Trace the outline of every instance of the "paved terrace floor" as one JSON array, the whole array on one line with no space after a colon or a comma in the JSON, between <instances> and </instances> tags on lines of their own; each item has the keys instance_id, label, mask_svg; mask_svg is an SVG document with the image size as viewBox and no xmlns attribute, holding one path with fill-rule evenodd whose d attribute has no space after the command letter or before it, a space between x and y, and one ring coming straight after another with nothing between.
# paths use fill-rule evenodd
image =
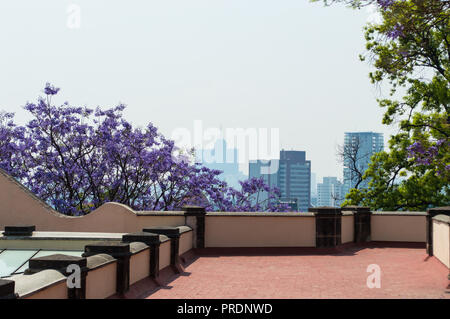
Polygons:
<instances>
[{"instance_id":1,"label":"paved terrace floor","mask_svg":"<svg viewBox=\"0 0 450 319\"><path fill-rule=\"evenodd\" d=\"M430 298L450 298L450 290L446 288L449 283L447 277L448 269L435 258L427 256L424 248L383 248L379 247L365 248L352 247L342 252L326 255L310 255L246 256L242 255L226 256L205 256L197 257L187 266L182 274L169 276L162 287L154 287L139 296L150 299L171 298L189 299L202 298L210 299L235 298ZM381 266L381 288L368 288L366 282L369 275L367 268L371 263Z\"/></svg>"}]
</instances>

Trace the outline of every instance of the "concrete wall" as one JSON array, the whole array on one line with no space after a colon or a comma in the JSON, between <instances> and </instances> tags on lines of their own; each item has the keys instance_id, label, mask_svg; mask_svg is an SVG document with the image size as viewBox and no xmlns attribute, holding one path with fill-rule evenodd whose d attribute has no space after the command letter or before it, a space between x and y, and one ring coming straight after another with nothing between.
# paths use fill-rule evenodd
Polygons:
<instances>
[{"instance_id":1,"label":"concrete wall","mask_svg":"<svg viewBox=\"0 0 450 319\"><path fill-rule=\"evenodd\" d=\"M65 281L56 284L48 287L44 289L30 295L22 299L67 299L67 285Z\"/></svg>"},{"instance_id":2,"label":"concrete wall","mask_svg":"<svg viewBox=\"0 0 450 319\"><path fill-rule=\"evenodd\" d=\"M441 215L443 216L436 216L433 220L433 251L433 255L445 265L450 269L450 217Z\"/></svg>"},{"instance_id":3,"label":"concrete wall","mask_svg":"<svg viewBox=\"0 0 450 319\"><path fill-rule=\"evenodd\" d=\"M341 227L341 240L342 244L352 242L354 241L354 217L352 213L347 213L342 216Z\"/></svg>"},{"instance_id":4,"label":"concrete wall","mask_svg":"<svg viewBox=\"0 0 450 319\"><path fill-rule=\"evenodd\" d=\"M103 299L113 295L116 293L116 280L117 262L113 262L101 267L95 269L88 272L88 276L86 278L86 299Z\"/></svg>"},{"instance_id":5,"label":"concrete wall","mask_svg":"<svg viewBox=\"0 0 450 319\"><path fill-rule=\"evenodd\" d=\"M413 242L426 242L426 213L418 212L419 213L405 212L382 212L384 213L374 212L371 218L371 240L374 241Z\"/></svg>"},{"instance_id":6,"label":"concrete wall","mask_svg":"<svg viewBox=\"0 0 450 319\"><path fill-rule=\"evenodd\" d=\"M127 233L139 231L146 227L165 225L166 226L179 226L185 224L185 219L182 212L136 212L124 205L116 203L107 203L85 216L81 217L73 217L60 214L34 195L22 185L16 181L2 170L0 170L0 201L2 204L2 209L0 213L0 230L5 226L22 225L35 225L38 231L98 232L119 233Z\"/></svg>"},{"instance_id":7,"label":"concrete wall","mask_svg":"<svg viewBox=\"0 0 450 319\"><path fill-rule=\"evenodd\" d=\"M149 264L150 256L150 249L148 248L137 253L131 256L130 261L130 285L143 279L148 277L150 272L150 262Z\"/></svg>"},{"instance_id":8,"label":"concrete wall","mask_svg":"<svg viewBox=\"0 0 450 319\"><path fill-rule=\"evenodd\" d=\"M170 240L167 241L161 244L160 247L159 265L159 269L161 270L170 265Z\"/></svg>"},{"instance_id":9,"label":"concrete wall","mask_svg":"<svg viewBox=\"0 0 450 319\"><path fill-rule=\"evenodd\" d=\"M187 252L193 248L193 231L187 231L189 232L185 232L180 235L179 250L179 254L181 255Z\"/></svg>"},{"instance_id":10,"label":"concrete wall","mask_svg":"<svg viewBox=\"0 0 450 319\"><path fill-rule=\"evenodd\" d=\"M48 269L34 274L28 275L20 274L7 279L15 280L15 292L20 299L67 299L67 290L66 277L57 271Z\"/></svg>"},{"instance_id":11,"label":"concrete wall","mask_svg":"<svg viewBox=\"0 0 450 319\"><path fill-rule=\"evenodd\" d=\"M277 213L269 214L257 213L261 216L249 216L245 213L227 215L223 212L224 216L207 214L205 222L205 247L315 247L315 219L313 215L304 213L298 214L285 214Z\"/></svg>"}]
</instances>

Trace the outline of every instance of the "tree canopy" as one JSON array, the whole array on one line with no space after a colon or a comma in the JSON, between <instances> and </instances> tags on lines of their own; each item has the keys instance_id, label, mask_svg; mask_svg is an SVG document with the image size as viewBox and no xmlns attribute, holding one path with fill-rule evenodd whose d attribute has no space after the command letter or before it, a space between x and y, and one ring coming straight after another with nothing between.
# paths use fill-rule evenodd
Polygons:
<instances>
[{"instance_id":1,"label":"tree canopy","mask_svg":"<svg viewBox=\"0 0 450 319\"><path fill-rule=\"evenodd\" d=\"M36 103L27 103L24 107L33 117L25 126L15 125L13 113L0 113L0 167L61 213L72 215L86 214L106 202L117 202L125 204L136 210L171 210L178 209L185 205L203 205L207 210L226 211L284 211L288 209L287 205L277 203L280 193L278 189L268 187L262 180L256 179L242 181L240 190L234 189L218 178L222 171L209 169L193 161L193 153L179 153L173 141L166 139L151 122L144 128L135 127L123 117L122 111L126 108L122 104L110 109L75 107L66 102L61 105L54 105L51 100L59 93L59 89L47 83L44 89L45 97L40 97ZM269 195L263 197L258 195L263 192Z\"/></svg>"},{"instance_id":2,"label":"tree canopy","mask_svg":"<svg viewBox=\"0 0 450 319\"><path fill-rule=\"evenodd\" d=\"M376 85L386 84L390 87L389 98L378 99L378 104L386 110L382 122L387 125L397 125L399 131L389 139L389 150L374 155L364 178L369 180L369 187L365 189L352 189L343 205L367 205L373 209L396 210L423 210L429 207L450 205L450 116L449 112L450 106L450 0L325 0L326 4L340 2L354 8L370 5L376 5L382 18L380 23L370 23L365 27L366 53L360 56L361 60L369 62L374 69L369 75L371 81Z\"/></svg>"}]
</instances>

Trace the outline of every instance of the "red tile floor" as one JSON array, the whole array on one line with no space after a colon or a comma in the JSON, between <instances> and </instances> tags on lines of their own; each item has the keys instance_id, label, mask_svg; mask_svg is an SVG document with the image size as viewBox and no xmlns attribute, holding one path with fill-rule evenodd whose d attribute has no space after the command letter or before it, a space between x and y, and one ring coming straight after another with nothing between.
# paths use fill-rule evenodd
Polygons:
<instances>
[{"instance_id":1,"label":"red tile floor","mask_svg":"<svg viewBox=\"0 0 450 319\"><path fill-rule=\"evenodd\" d=\"M154 287L139 297L150 298L178 298L182 299L205 298L209 299L236 298L446 298L450 298L450 289L447 289L449 270L435 258L427 256L423 248L383 248L379 247L363 248L353 247L339 253L320 255L236 256L202 256L195 259L180 276L172 274L161 288ZM368 288L366 282L371 273L367 272L367 267L371 264L380 265L381 275L381 288Z\"/></svg>"}]
</instances>

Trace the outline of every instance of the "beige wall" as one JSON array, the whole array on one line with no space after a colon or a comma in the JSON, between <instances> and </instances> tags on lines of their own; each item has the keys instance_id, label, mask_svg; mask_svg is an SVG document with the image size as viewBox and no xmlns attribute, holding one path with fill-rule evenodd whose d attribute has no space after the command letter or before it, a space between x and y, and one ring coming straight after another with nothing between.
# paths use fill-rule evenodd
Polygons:
<instances>
[{"instance_id":1,"label":"beige wall","mask_svg":"<svg viewBox=\"0 0 450 319\"><path fill-rule=\"evenodd\" d=\"M66 281L64 281L48 287L44 289L32 294L27 296L22 299L67 299L68 297L67 292L68 294L68 290Z\"/></svg>"},{"instance_id":2,"label":"beige wall","mask_svg":"<svg viewBox=\"0 0 450 319\"><path fill-rule=\"evenodd\" d=\"M15 280L15 291L21 299L67 299L67 286L66 277L56 270L48 269L34 274L27 275L21 274L12 276L7 279Z\"/></svg>"},{"instance_id":3,"label":"beige wall","mask_svg":"<svg viewBox=\"0 0 450 319\"><path fill-rule=\"evenodd\" d=\"M448 223L436 220L433 220L433 255L438 259L445 265L450 268L450 226Z\"/></svg>"},{"instance_id":4,"label":"beige wall","mask_svg":"<svg viewBox=\"0 0 450 319\"><path fill-rule=\"evenodd\" d=\"M205 227L205 247L315 247L315 218L311 216L291 216L287 217L263 216L256 217L248 216L206 216Z\"/></svg>"},{"instance_id":5,"label":"beige wall","mask_svg":"<svg viewBox=\"0 0 450 319\"><path fill-rule=\"evenodd\" d=\"M352 215L344 215L343 217L342 215L341 228L341 242L344 243L353 242L354 240L354 216Z\"/></svg>"},{"instance_id":6,"label":"beige wall","mask_svg":"<svg viewBox=\"0 0 450 319\"><path fill-rule=\"evenodd\" d=\"M193 231L189 231L181 234L180 238L179 249L179 255L181 255L185 253L193 248Z\"/></svg>"},{"instance_id":7,"label":"beige wall","mask_svg":"<svg viewBox=\"0 0 450 319\"><path fill-rule=\"evenodd\" d=\"M405 213L404 215L390 215L387 213L377 214L373 213L371 219L371 241L389 241L412 242L426 242L426 215L409 215Z\"/></svg>"},{"instance_id":8,"label":"beige wall","mask_svg":"<svg viewBox=\"0 0 450 319\"><path fill-rule=\"evenodd\" d=\"M136 212L124 205L116 203L106 203L86 216L80 217L72 217L61 214L54 210L36 197L24 187L0 170L0 203L2 203L2 208L0 214L0 229L3 230L4 226L23 225L35 225L37 231L63 231L104 232L115 232L124 233L142 231L142 228L161 225L172 226L179 226L185 224L185 218L178 213L164 212L154 212L153 216L150 212Z\"/></svg>"},{"instance_id":9,"label":"beige wall","mask_svg":"<svg viewBox=\"0 0 450 319\"><path fill-rule=\"evenodd\" d=\"M130 285L140 280L148 277L150 272L150 249L145 249L131 256L130 261Z\"/></svg>"},{"instance_id":10,"label":"beige wall","mask_svg":"<svg viewBox=\"0 0 450 319\"><path fill-rule=\"evenodd\" d=\"M88 272L86 279L86 299L103 299L115 294L116 292L116 280L117 262L115 261L113 262L95 269Z\"/></svg>"},{"instance_id":11,"label":"beige wall","mask_svg":"<svg viewBox=\"0 0 450 319\"><path fill-rule=\"evenodd\" d=\"M170 265L170 240L168 240L160 245L160 251L159 249L160 254L159 259L159 268L160 270Z\"/></svg>"}]
</instances>

